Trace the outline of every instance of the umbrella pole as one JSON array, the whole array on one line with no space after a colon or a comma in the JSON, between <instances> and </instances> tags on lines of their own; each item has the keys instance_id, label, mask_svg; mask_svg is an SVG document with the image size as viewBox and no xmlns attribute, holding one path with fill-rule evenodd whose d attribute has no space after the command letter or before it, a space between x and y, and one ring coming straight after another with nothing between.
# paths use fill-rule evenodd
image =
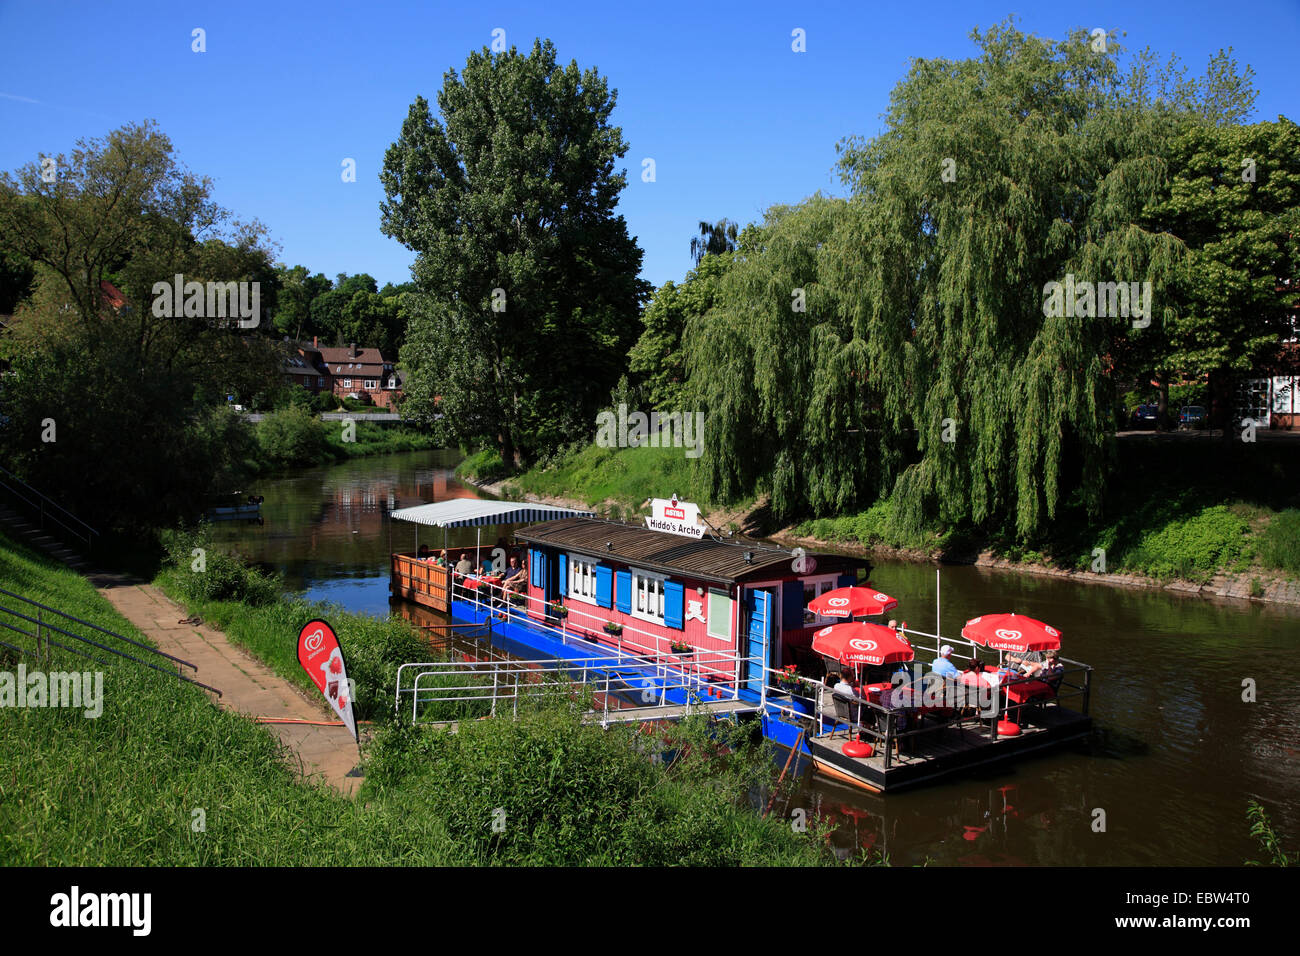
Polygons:
<instances>
[{"instance_id":1,"label":"umbrella pole","mask_svg":"<svg viewBox=\"0 0 1300 956\"><path fill-rule=\"evenodd\" d=\"M936 567L936 630L935 632L937 645L941 641L941 614L940 591L940 568ZM936 652L940 649L936 646Z\"/></svg>"}]
</instances>

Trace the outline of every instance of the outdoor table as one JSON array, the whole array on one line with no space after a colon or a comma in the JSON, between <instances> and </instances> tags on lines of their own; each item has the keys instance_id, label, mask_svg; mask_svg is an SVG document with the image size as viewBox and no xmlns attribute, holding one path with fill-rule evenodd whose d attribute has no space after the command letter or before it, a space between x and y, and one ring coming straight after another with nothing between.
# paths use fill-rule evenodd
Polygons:
<instances>
[{"instance_id":1,"label":"outdoor table","mask_svg":"<svg viewBox=\"0 0 1300 956\"><path fill-rule=\"evenodd\" d=\"M1011 684L1005 688L1008 701L1013 703L1020 704L1039 697L1052 697L1050 685L1038 680L1029 680Z\"/></svg>"}]
</instances>

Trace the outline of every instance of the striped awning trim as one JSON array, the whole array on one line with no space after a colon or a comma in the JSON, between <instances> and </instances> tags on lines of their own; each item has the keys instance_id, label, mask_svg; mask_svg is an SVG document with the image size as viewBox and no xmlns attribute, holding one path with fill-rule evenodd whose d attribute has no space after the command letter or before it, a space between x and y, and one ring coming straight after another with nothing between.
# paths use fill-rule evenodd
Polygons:
<instances>
[{"instance_id":1,"label":"striped awning trim","mask_svg":"<svg viewBox=\"0 0 1300 956\"><path fill-rule=\"evenodd\" d=\"M444 528L469 527L547 521L566 517L591 516L591 512L533 503L462 498L393 510L390 515L394 520Z\"/></svg>"}]
</instances>

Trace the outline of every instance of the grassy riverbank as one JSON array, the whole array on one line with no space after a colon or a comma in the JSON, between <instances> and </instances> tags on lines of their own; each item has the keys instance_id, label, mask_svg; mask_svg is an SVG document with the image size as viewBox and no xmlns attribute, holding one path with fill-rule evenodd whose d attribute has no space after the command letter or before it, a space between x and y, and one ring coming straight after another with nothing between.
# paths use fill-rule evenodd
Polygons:
<instances>
[{"instance_id":1,"label":"grassy riverbank","mask_svg":"<svg viewBox=\"0 0 1300 956\"><path fill-rule=\"evenodd\" d=\"M306 409L290 407L269 414L255 426L254 436L246 466L252 474L265 475L281 472L288 469L324 465L353 458L392 453L431 449L438 447L431 435L401 424L364 421L322 421Z\"/></svg>"},{"instance_id":2,"label":"grassy riverbank","mask_svg":"<svg viewBox=\"0 0 1300 956\"><path fill-rule=\"evenodd\" d=\"M763 819L746 806L744 795L773 774L767 752L740 734L718 743L714 727L698 722L672 730L666 743L625 728L608 730L582 724L567 698L525 706L519 720L469 722L458 735L395 723L379 727L368 755L368 779L360 799L347 799L328 787L299 783L274 737L246 717L216 708L202 690L124 661L105 668L103 713L97 720L63 708L0 708L0 860L12 865L316 865L638 864L765 865L829 864L835 860L813 828L799 835L783 820ZM13 590L133 638L143 637L79 576L0 537L0 578ZM300 613L225 601L226 625L282 665ZM396 653L389 625L335 614L332 619L349 642L349 662L365 670L366 647L385 663ZM83 669L88 662L56 650L44 669ZM0 670L36 661L5 648ZM676 760L653 762L649 751L667 747Z\"/></svg>"},{"instance_id":3,"label":"grassy riverbank","mask_svg":"<svg viewBox=\"0 0 1300 956\"><path fill-rule=\"evenodd\" d=\"M699 502L715 527L737 526L754 535L773 535L810 544L825 543L896 553L917 558L971 561L982 555L1030 568L1070 569L1142 577L1156 584L1177 581L1204 584L1219 576L1245 576L1261 589L1269 582L1300 578L1300 443L1224 447L1216 441L1134 440L1120 442L1115 474L1100 521L1090 519L1078 497L1068 498L1045 534L1026 542L998 528L934 525L921 528L904 527L889 497L855 513L804 518L788 524L772 521L760 501L714 502L701 492L694 464L677 449L605 449L591 445L517 474L507 474L496 455L485 451L464 460L457 474L496 482L493 487L507 497L520 494L596 507L618 517L645 514L645 497L676 493Z\"/></svg>"}]
</instances>

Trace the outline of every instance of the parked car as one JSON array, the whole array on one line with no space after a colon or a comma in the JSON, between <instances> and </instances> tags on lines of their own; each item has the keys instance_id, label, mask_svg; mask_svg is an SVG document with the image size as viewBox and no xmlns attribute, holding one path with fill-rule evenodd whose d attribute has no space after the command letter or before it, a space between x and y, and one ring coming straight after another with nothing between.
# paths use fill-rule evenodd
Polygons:
<instances>
[{"instance_id":1,"label":"parked car","mask_svg":"<svg viewBox=\"0 0 1300 956\"><path fill-rule=\"evenodd\" d=\"M1179 428L1205 428L1207 420L1207 410L1202 406L1183 406L1180 411L1179 418Z\"/></svg>"},{"instance_id":2,"label":"parked car","mask_svg":"<svg viewBox=\"0 0 1300 956\"><path fill-rule=\"evenodd\" d=\"M1159 414L1158 404L1145 404L1136 407L1131 414L1130 423L1133 428L1157 428Z\"/></svg>"}]
</instances>

